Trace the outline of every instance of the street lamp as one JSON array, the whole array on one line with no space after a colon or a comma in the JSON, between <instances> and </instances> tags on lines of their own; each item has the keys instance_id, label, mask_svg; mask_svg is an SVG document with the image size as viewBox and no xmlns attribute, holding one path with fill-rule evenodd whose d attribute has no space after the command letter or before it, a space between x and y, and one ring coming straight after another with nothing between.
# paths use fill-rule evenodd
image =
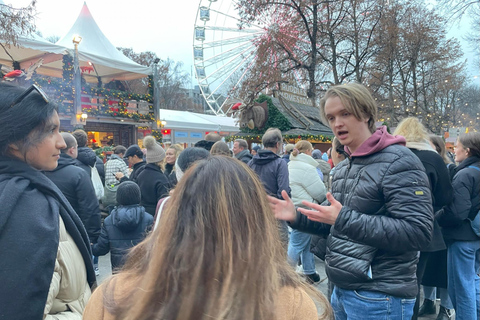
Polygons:
<instances>
[{"instance_id":1,"label":"street lamp","mask_svg":"<svg viewBox=\"0 0 480 320\"><path fill-rule=\"evenodd\" d=\"M158 83L158 64L160 60L159 58L156 58L152 66L153 68L153 91L154 89L153 105L155 120L154 129L158 129L161 128L160 123L160 101Z\"/></svg>"},{"instance_id":2,"label":"street lamp","mask_svg":"<svg viewBox=\"0 0 480 320\"><path fill-rule=\"evenodd\" d=\"M77 114L81 114L82 113L81 106L81 75L79 66L78 55L78 46L82 40L82 37L76 35L73 37L74 51L74 87L74 94L75 92L74 100L74 104L75 120Z\"/></svg>"}]
</instances>

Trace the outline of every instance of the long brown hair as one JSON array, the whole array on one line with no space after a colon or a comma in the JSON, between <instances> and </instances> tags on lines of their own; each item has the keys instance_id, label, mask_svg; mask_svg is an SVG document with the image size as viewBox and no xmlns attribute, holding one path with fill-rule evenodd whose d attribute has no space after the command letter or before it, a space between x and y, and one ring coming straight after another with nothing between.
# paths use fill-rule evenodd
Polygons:
<instances>
[{"instance_id":1,"label":"long brown hair","mask_svg":"<svg viewBox=\"0 0 480 320\"><path fill-rule=\"evenodd\" d=\"M441 137L434 135L429 135L430 140L437 152L442 158L445 164L448 164L453 163L450 160L447 156L446 152L445 143Z\"/></svg>"},{"instance_id":2,"label":"long brown hair","mask_svg":"<svg viewBox=\"0 0 480 320\"><path fill-rule=\"evenodd\" d=\"M287 262L285 253L281 243L277 225L268 203L267 196L261 183L254 173L244 164L235 159L222 156L214 156L197 163L189 169L179 183L165 210L162 214L159 226L149 237L131 251L124 270L108 282L104 296L106 308L120 319L260 319L275 319L276 301L279 290L284 286L301 287L317 300L323 309L323 318L331 318L331 308L323 295L303 282ZM114 291L115 283L132 283L131 289L122 298Z\"/></svg>"}]
</instances>

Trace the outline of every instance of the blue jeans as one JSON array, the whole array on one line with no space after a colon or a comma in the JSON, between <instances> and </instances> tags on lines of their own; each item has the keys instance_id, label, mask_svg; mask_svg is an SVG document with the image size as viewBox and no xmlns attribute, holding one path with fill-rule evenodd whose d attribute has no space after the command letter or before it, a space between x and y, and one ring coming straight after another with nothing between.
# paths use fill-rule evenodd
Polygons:
<instances>
[{"instance_id":1,"label":"blue jeans","mask_svg":"<svg viewBox=\"0 0 480 320\"><path fill-rule=\"evenodd\" d=\"M478 275L480 271L480 241L457 241L448 243L447 260L448 290L456 315L456 319L463 320L473 320L480 319L480 279Z\"/></svg>"},{"instance_id":2,"label":"blue jeans","mask_svg":"<svg viewBox=\"0 0 480 320\"><path fill-rule=\"evenodd\" d=\"M331 299L331 304L334 312L335 320L375 320L379 319L392 320L410 320L413 314L413 310L416 299L415 297L409 298L401 298L374 291L358 290L347 290L339 288L335 286Z\"/></svg>"},{"instance_id":3,"label":"blue jeans","mask_svg":"<svg viewBox=\"0 0 480 320\"><path fill-rule=\"evenodd\" d=\"M425 300L426 299L430 300L435 302L437 293L438 290L438 295L440 299L440 305L443 307L447 309L454 309L454 308L447 289L438 287L423 286Z\"/></svg>"},{"instance_id":4,"label":"blue jeans","mask_svg":"<svg viewBox=\"0 0 480 320\"><path fill-rule=\"evenodd\" d=\"M315 265L314 255L310 251L311 235L296 230L292 230L289 241L288 248L288 258L289 262L292 266L296 266L300 257L303 268L304 275L314 274L316 272Z\"/></svg>"}]
</instances>

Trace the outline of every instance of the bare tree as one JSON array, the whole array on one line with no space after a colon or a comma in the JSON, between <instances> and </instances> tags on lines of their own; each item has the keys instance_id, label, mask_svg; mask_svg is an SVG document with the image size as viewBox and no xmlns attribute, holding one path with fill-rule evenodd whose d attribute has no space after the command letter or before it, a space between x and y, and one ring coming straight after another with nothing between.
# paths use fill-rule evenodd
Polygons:
<instances>
[{"instance_id":1,"label":"bare tree","mask_svg":"<svg viewBox=\"0 0 480 320\"><path fill-rule=\"evenodd\" d=\"M28 35L35 31L34 17L36 13L35 8L36 0L33 0L28 6L20 8L15 8L10 5L0 3L0 45L11 58L13 63L14 59L10 55L6 49L12 45L17 46L18 36Z\"/></svg>"},{"instance_id":2,"label":"bare tree","mask_svg":"<svg viewBox=\"0 0 480 320\"><path fill-rule=\"evenodd\" d=\"M459 94L466 84L466 79L464 71L465 63L462 59L463 55L457 40L447 38L446 33L444 19L435 12L427 10L424 6L416 4L397 4L386 10L379 29L378 39L387 39L385 43L370 65L368 82L374 92L380 107L380 118L394 125L406 116L415 116L421 118L426 127L433 132L438 133L459 121L459 105L457 101Z\"/></svg>"},{"instance_id":3,"label":"bare tree","mask_svg":"<svg viewBox=\"0 0 480 320\"><path fill-rule=\"evenodd\" d=\"M18 36L30 34L36 30L34 20L36 12L36 0L33 0L27 7L15 8L13 6L0 3L0 40L7 45L17 45Z\"/></svg>"},{"instance_id":4,"label":"bare tree","mask_svg":"<svg viewBox=\"0 0 480 320\"><path fill-rule=\"evenodd\" d=\"M124 48L118 47L120 48L116 48L121 51L125 56L129 58L133 61L141 65L146 66L151 66L158 57L155 53L149 51L138 53L134 52L132 48ZM140 79L131 80L127 81L123 81L125 86L129 91L144 94L148 92L148 78L142 78Z\"/></svg>"},{"instance_id":5,"label":"bare tree","mask_svg":"<svg viewBox=\"0 0 480 320\"><path fill-rule=\"evenodd\" d=\"M470 10L474 9L480 5L480 0L438 0L437 2L439 7L447 16L448 20L454 20L461 19L463 15L468 14Z\"/></svg>"}]
</instances>

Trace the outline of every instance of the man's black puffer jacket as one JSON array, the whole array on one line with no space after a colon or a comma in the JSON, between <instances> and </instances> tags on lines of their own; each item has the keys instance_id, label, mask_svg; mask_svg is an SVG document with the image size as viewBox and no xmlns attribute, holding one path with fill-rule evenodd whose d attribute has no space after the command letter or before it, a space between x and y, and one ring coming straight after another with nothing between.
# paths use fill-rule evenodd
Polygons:
<instances>
[{"instance_id":1,"label":"man's black puffer jacket","mask_svg":"<svg viewBox=\"0 0 480 320\"><path fill-rule=\"evenodd\" d=\"M413 298L417 295L416 268L418 260L418 251L426 247L431 242L433 226L433 211L428 179L421 161L406 147L394 144L386 147L382 150L365 156L352 156L351 160L342 161L336 168L333 179L332 194L343 206L327 240L326 271L329 278L336 286L349 290L364 290L377 291L398 297ZM297 219L291 226L302 231L316 234L325 232L325 224L311 221L298 212Z\"/></svg>"}]
</instances>

